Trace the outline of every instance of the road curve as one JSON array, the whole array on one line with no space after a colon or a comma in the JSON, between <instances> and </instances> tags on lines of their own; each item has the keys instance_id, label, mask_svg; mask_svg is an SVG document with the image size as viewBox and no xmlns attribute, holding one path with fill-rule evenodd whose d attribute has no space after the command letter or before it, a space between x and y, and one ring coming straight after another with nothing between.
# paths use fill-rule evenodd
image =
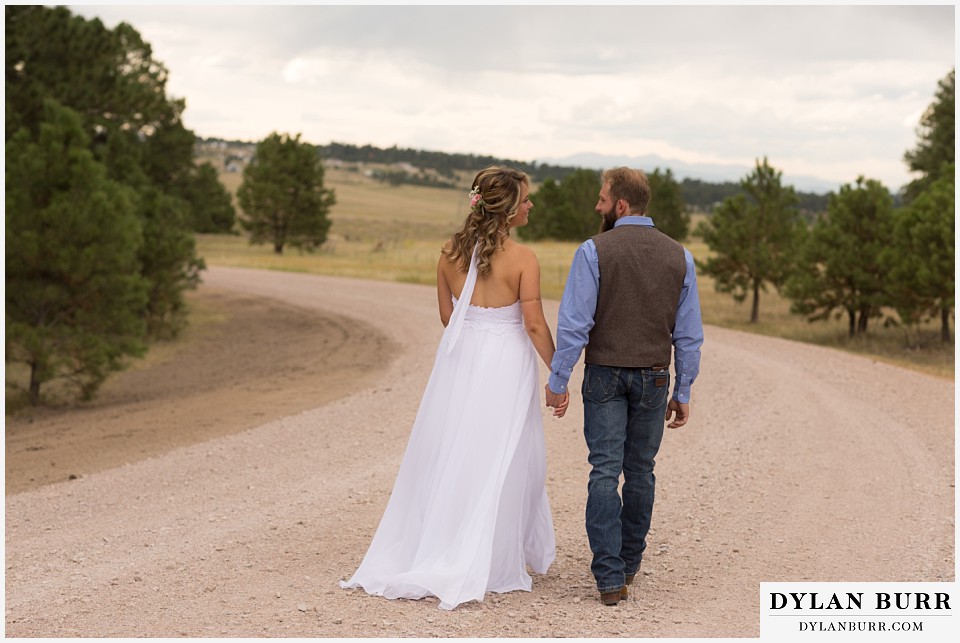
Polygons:
<instances>
[{"instance_id":1,"label":"road curve","mask_svg":"<svg viewBox=\"0 0 960 643\"><path fill-rule=\"evenodd\" d=\"M211 286L366 320L403 347L379 384L312 410L133 464L6 498L6 636L190 637L758 637L761 581L953 581L954 573L954 383L821 347L707 327L700 376L693 389L691 424L666 434L657 465L658 495L647 554L632 598L617 608L604 608L596 601L583 522L587 470L579 394L566 418L557 420L544 413L548 455L548 488L557 534L558 560L546 575L534 577L533 591L494 596L444 613L431 601L389 601L336 587L358 565L386 503L441 331L433 288L421 286L214 267L203 278ZM547 319L556 321L557 302L545 302ZM578 392L582 368L577 367L571 389Z\"/></svg>"}]
</instances>

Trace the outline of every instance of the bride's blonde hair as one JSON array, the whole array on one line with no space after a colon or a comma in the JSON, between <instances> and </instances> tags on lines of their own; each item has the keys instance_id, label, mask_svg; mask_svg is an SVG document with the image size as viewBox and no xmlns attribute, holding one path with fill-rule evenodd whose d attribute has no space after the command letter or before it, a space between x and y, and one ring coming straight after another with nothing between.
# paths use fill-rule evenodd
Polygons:
<instances>
[{"instance_id":1,"label":"bride's blonde hair","mask_svg":"<svg viewBox=\"0 0 960 643\"><path fill-rule=\"evenodd\" d=\"M521 204L521 186L529 187L529 178L525 173L511 168L492 166L478 172L472 184L470 210L460 229L452 237L450 249L444 249L443 254L452 263L456 264L463 272L467 272L474 247L477 244L477 264L478 276L483 277L490 273L493 252L501 247L509 229L509 224L516 215Z\"/></svg>"}]
</instances>

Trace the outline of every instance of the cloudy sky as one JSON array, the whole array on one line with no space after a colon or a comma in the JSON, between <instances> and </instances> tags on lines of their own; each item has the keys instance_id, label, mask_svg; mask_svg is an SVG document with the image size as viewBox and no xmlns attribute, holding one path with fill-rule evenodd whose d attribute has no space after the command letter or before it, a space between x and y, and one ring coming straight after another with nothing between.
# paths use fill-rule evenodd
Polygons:
<instances>
[{"instance_id":1,"label":"cloudy sky","mask_svg":"<svg viewBox=\"0 0 960 643\"><path fill-rule=\"evenodd\" d=\"M732 181L764 156L787 177L814 177L838 186L864 174L896 190L910 179L902 154L916 145L917 120L956 61L954 5L710 6L578 5L305 5L272 7L216 4L203 6L68 5L76 14L100 18L109 28L124 20L139 31L169 71L168 95L186 98L185 125L201 136L258 141L273 131L297 134L313 144L336 142L482 154L523 161L558 161L582 152L621 157L660 156L665 162L730 168Z\"/></svg>"}]
</instances>

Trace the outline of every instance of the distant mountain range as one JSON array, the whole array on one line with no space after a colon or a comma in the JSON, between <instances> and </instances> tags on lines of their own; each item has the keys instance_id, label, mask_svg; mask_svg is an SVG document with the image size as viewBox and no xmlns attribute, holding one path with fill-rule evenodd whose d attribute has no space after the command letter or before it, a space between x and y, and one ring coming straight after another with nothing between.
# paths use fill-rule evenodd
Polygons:
<instances>
[{"instance_id":1,"label":"distant mountain range","mask_svg":"<svg viewBox=\"0 0 960 643\"><path fill-rule=\"evenodd\" d=\"M677 180L692 179L712 183L721 183L728 182L737 183L754 170L754 166L747 166L720 164L692 164L670 159L665 159L657 155L633 156L616 156L591 153L580 153L561 158L538 159L539 163L564 166L573 166L599 170L622 165L651 171L657 168L670 169ZM804 176L793 176L783 173L783 184L793 186L796 191L818 194L825 194L839 190L839 185L819 178Z\"/></svg>"}]
</instances>

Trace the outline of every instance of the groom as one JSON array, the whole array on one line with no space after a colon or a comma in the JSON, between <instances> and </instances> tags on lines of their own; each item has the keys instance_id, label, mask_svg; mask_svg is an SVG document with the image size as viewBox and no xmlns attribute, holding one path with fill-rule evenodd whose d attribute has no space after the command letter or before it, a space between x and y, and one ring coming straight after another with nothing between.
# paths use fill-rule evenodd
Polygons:
<instances>
[{"instance_id":1,"label":"groom","mask_svg":"<svg viewBox=\"0 0 960 643\"><path fill-rule=\"evenodd\" d=\"M584 434L589 450L590 471L586 512L586 528L593 557L592 568L603 605L615 605L626 596L643 557L654 501L654 459L660 447L665 421L671 429L684 426L689 418L690 388L698 373L703 334L694 263L691 253L657 229L646 214L651 191L644 172L623 167L605 171L596 210L602 219L601 233L583 243L575 253L559 310L557 345L546 390L546 404L554 408L563 402L572 369L586 348L582 391L584 406ZM671 398L669 394L671 347L675 356L676 383ZM621 472L624 478L622 501L618 489Z\"/></svg>"}]
</instances>

